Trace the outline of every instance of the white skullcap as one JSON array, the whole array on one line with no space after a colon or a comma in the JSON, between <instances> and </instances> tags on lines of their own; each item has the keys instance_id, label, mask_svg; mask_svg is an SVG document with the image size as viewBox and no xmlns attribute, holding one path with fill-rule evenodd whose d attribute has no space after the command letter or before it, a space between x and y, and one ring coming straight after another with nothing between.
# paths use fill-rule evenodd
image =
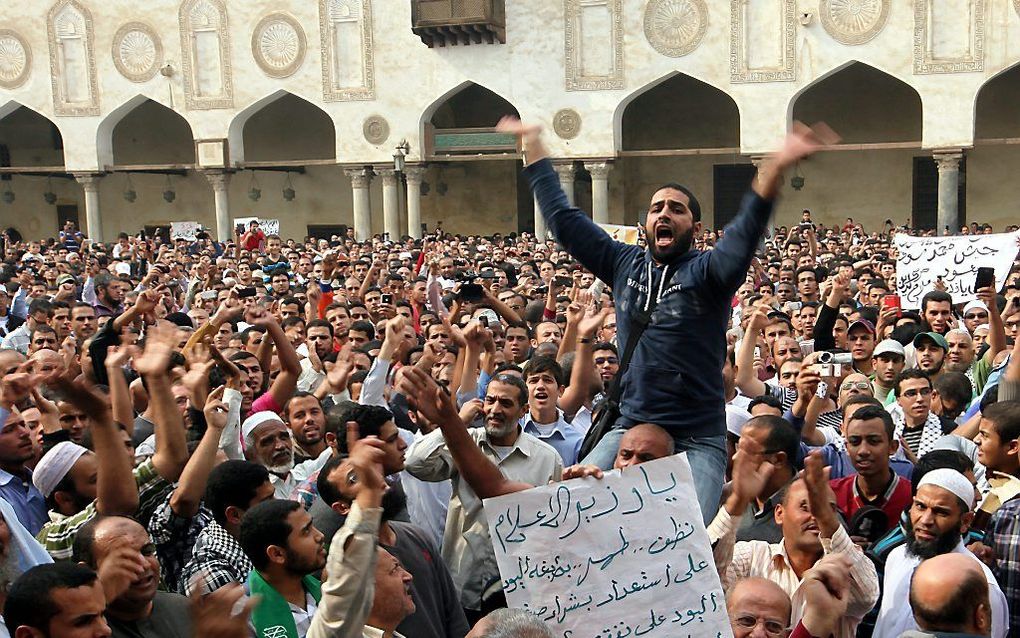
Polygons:
<instances>
[{"instance_id":1,"label":"white skullcap","mask_svg":"<svg viewBox=\"0 0 1020 638\"><path fill-rule=\"evenodd\" d=\"M245 419L241 426L242 437L246 440L250 439L255 429L264 424L274 422L284 424L283 420L277 413L270 411L260 411L250 415L247 419Z\"/></svg>"},{"instance_id":2,"label":"white skullcap","mask_svg":"<svg viewBox=\"0 0 1020 638\"><path fill-rule=\"evenodd\" d=\"M957 328L947 331L945 336L947 337L952 334L955 334L969 338L971 338L971 334L967 329L963 328Z\"/></svg>"},{"instance_id":3,"label":"white skullcap","mask_svg":"<svg viewBox=\"0 0 1020 638\"><path fill-rule=\"evenodd\" d=\"M114 269L117 274L130 275L131 269L131 265L126 262L120 262L114 265Z\"/></svg>"},{"instance_id":4,"label":"white skullcap","mask_svg":"<svg viewBox=\"0 0 1020 638\"><path fill-rule=\"evenodd\" d=\"M34 469L32 479L35 486L44 497L48 497L54 489L64 478L79 458L89 450L70 441L64 441L57 444L44 455Z\"/></svg>"},{"instance_id":5,"label":"white skullcap","mask_svg":"<svg viewBox=\"0 0 1020 638\"><path fill-rule=\"evenodd\" d=\"M967 504L968 510L974 507L975 493L973 484L962 474L955 470L947 468L940 468L927 472L919 483L918 488L927 485L932 485L946 490L957 496Z\"/></svg>"},{"instance_id":6,"label":"white skullcap","mask_svg":"<svg viewBox=\"0 0 1020 638\"><path fill-rule=\"evenodd\" d=\"M971 301L964 306L963 313L964 315L969 311L973 309L979 309L988 312L988 308L986 304L982 301L976 299Z\"/></svg>"}]
</instances>

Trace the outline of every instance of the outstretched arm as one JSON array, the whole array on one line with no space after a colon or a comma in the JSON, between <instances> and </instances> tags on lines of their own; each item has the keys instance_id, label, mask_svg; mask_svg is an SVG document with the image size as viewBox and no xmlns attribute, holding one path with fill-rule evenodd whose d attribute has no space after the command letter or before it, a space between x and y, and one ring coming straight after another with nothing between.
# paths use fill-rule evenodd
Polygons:
<instances>
[{"instance_id":1,"label":"outstretched arm","mask_svg":"<svg viewBox=\"0 0 1020 638\"><path fill-rule=\"evenodd\" d=\"M484 455L461 420L451 397L441 390L432 378L418 369L410 369L404 374L400 384L401 392L410 399L414 399L421 414L427 419L441 428L447 447L459 472L478 496L483 499L530 489L533 485L507 479L493 462Z\"/></svg>"}]
</instances>

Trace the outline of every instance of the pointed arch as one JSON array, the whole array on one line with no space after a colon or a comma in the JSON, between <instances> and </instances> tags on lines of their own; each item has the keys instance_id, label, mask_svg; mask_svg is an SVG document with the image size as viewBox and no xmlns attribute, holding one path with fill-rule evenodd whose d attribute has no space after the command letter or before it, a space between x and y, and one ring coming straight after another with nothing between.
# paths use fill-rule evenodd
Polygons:
<instances>
[{"instance_id":1,"label":"pointed arch","mask_svg":"<svg viewBox=\"0 0 1020 638\"><path fill-rule=\"evenodd\" d=\"M337 158L337 139L335 123L331 115L307 98L287 90L280 89L257 100L241 111L233 118L228 129L228 139L231 161L238 164L247 161L333 159Z\"/></svg>"},{"instance_id":2,"label":"pointed arch","mask_svg":"<svg viewBox=\"0 0 1020 638\"><path fill-rule=\"evenodd\" d=\"M843 143L908 142L922 140L923 120L923 105L921 95L911 84L876 66L856 60L851 60L828 71L800 89L790 100L787 113L788 123L798 119L808 122L825 121L843 136Z\"/></svg>"},{"instance_id":3,"label":"pointed arch","mask_svg":"<svg viewBox=\"0 0 1020 638\"><path fill-rule=\"evenodd\" d=\"M99 166L138 164L191 164L195 163L193 128L183 115L150 96L140 93L111 111L100 123L97 129L97 150Z\"/></svg>"},{"instance_id":4,"label":"pointed arch","mask_svg":"<svg viewBox=\"0 0 1020 638\"><path fill-rule=\"evenodd\" d=\"M1016 106L1020 101L1020 62L1006 67L988 78L979 88L974 99L974 139L1005 138L1020 138L1020 118L1016 113ZM1013 100L1009 102L1002 102L1002 100Z\"/></svg>"},{"instance_id":5,"label":"pointed arch","mask_svg":"<svg viewBox=\"0 0 1020 638\"><path fill-rule=\"evenodd\" d=\"M740 138L740 107L731 96L720 88L688 74L673 71L650 82L630 94L618 103L613 118L615 150L648 150L652 148L683 148L738 147ZM649 124L649 118L666 118L679 123L697 121L699 126L671 126L667 129L675 135L670 140L661 136L662 128ZM667 100L673 93L684 98L670 103L668 110L656 105L658 100ZM693 92L697 97L688 99ZM653 135L658 139L645 139Z\"/></svg>"},{"instance_id":6,"label":"pointed arch","mask_svg":"<svg viewBox=\"0 0 1020 638\"><path fill-rule=\"evenodd\" d=\"M65 164L62 134L55 122L38 111L15 100L11 100L0 106L0 146L6 147L10 157L10 166L61 166Z\"/></svg>"},{"instance_id":7,"label":"pointed arch","mask_svg":"<svg viewBox=\"0 0 1020 638\"><path fill-rule=\"evenodd\" d=\"M430 128L487 128L494 127L502 116L507 115L519 116L519 111L512 103L497 92L477 82L467 80L448 90L431 102L422 113L420 124L421 155L426 156Z\"/></svg>"}]
</instances>

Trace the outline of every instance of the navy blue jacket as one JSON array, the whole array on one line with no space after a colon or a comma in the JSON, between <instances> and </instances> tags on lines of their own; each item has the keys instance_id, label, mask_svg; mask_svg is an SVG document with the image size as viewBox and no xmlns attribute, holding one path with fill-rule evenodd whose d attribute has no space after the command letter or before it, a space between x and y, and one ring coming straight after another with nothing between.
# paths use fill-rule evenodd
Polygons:
<instances>
[{"instance_id":1,"label":"navy blue jacket","mask_svg":"<svg viewBox=\"0 0 1020 638\"><path fill-rule=\"evenodd\" d=\"M752 257L771 214L772 204L751 192L743 200L739 212L713 250L703 252L692 249L665 265L655 264L648 250L614 241L583 212L569 204L549 160L543 160L524 169L546 220L557 241L577 260L613 289L617 318L617 342L622 350L627 342L632 312L650 304L650 294L659 300L650 322L638 344L622 383L620 426L629 427L642 422L659 425L678 438L723 435L726 430L724 390L721 371L726 351L725 333L733 295L744 281Z\"/></svg>"}]
</instances>

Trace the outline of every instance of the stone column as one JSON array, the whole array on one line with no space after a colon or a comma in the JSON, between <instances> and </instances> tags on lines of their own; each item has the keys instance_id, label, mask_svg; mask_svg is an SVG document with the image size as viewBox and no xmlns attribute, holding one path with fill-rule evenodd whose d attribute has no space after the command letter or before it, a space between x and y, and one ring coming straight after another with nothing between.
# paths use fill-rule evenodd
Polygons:
<instances>
[{"instance_id":1,"label":"stone column","mask_svg":"<svg viewBox=\"0 0 1020 638\"><path fill-rule=\"evenodd\" d=\"M572 161L566 161L562 163L554 163L554 169L558 176L561 187L565 193L570 204L575 205L575 168Z\"/></svg>"},{"instance_id":2,"label":"stone column","mask_svg":"<svg viewBox=\"0 0 1020 638\"><path fill-rule=\"evenodd\" d=\"M74 173L75 179L82 185L85 197L86 228L87 236L95 242L100 242L104 240L103 234L99 192L98 193L99 182L103 175L90 173Z\"/></svg>"},{"instance_id":3,"label":"stone column","mask_svg":"<svg viewBox=\"0 0 1020 638\"><path fill-rule=\"evenodd\" d=\"M613 164L606 161L584 162L585 169L592 175L592 217L594 222L604 224L609 222L609 203L608 176Z\"/></svg>"},{"instance_id":4,"label":"stone column","mask_svg":"<svg viewBox=\"0 0 1020 638\"><path fill-rule=\"evenodd\" d=\"M399 175L394 168L376 168L375 173L382 177L383 191L384 232L388 233L391 241L398 241L401 235L400 226L398 181Z\"/></svg>"},{"instance_id":5,"label":"stone column","mask_svg":"<svg viewBox=\"0 0 1020 638\"><path fill-rule=\"evenodd\" d=\"M938 197L937 220L937 234L944 234L948 225L950 235L959 231L960 225L958 204L959 190L959 173L960 163L963 157L963 149L941 149L934 152L933 156L938 168Z\"/></svg>"},{"instance_id":6,"label":"stone column","mask_svg":"<svg viewBox=\"0 0 1020 638\"><path fill-rule=\"evenodd\" d=\"M422 236L421 229L421 186L427 167L423 165L406 165L404 172L407 184L406 188L408 235L419 240Z\"/></svg>"},{"instance_id":7,"label":"stone column","mask_svg":"<svg viewBox=\"0 0 1020 638\"><path fill-rule=\"evenodd\" d=\"M353 214L355 239L360 242L368 239L372 236L371 219L371 207L369 187L373 174L371 168L344 169L345 175L351 179L353 194Z\"/></svg>"},{"instance_id":8,"label":"stone column","mask_svg":"<svg viewBox=\"0 0 1020 638\"><path fill-rule=\"evenodd\" d=\"M230 215L228 192L227 188L230 180L230 173L223 171L204 171L203 174L213 188L217 240L223 242L231 239L234 234L234 230Z\"/></svg>"},{"instance_id":9,"label":"stone column","mask_svg":"<svg viewBox=\"0 0 1020 638\"><path fill-rule=\"evenodd\" d=\"M540 206L537 197L533 197L534 203L534 215L535 235L537 243L542 243L546 241L547 237L547 229L545 220L541 212Z\"/></svg>"}]
</instances>

